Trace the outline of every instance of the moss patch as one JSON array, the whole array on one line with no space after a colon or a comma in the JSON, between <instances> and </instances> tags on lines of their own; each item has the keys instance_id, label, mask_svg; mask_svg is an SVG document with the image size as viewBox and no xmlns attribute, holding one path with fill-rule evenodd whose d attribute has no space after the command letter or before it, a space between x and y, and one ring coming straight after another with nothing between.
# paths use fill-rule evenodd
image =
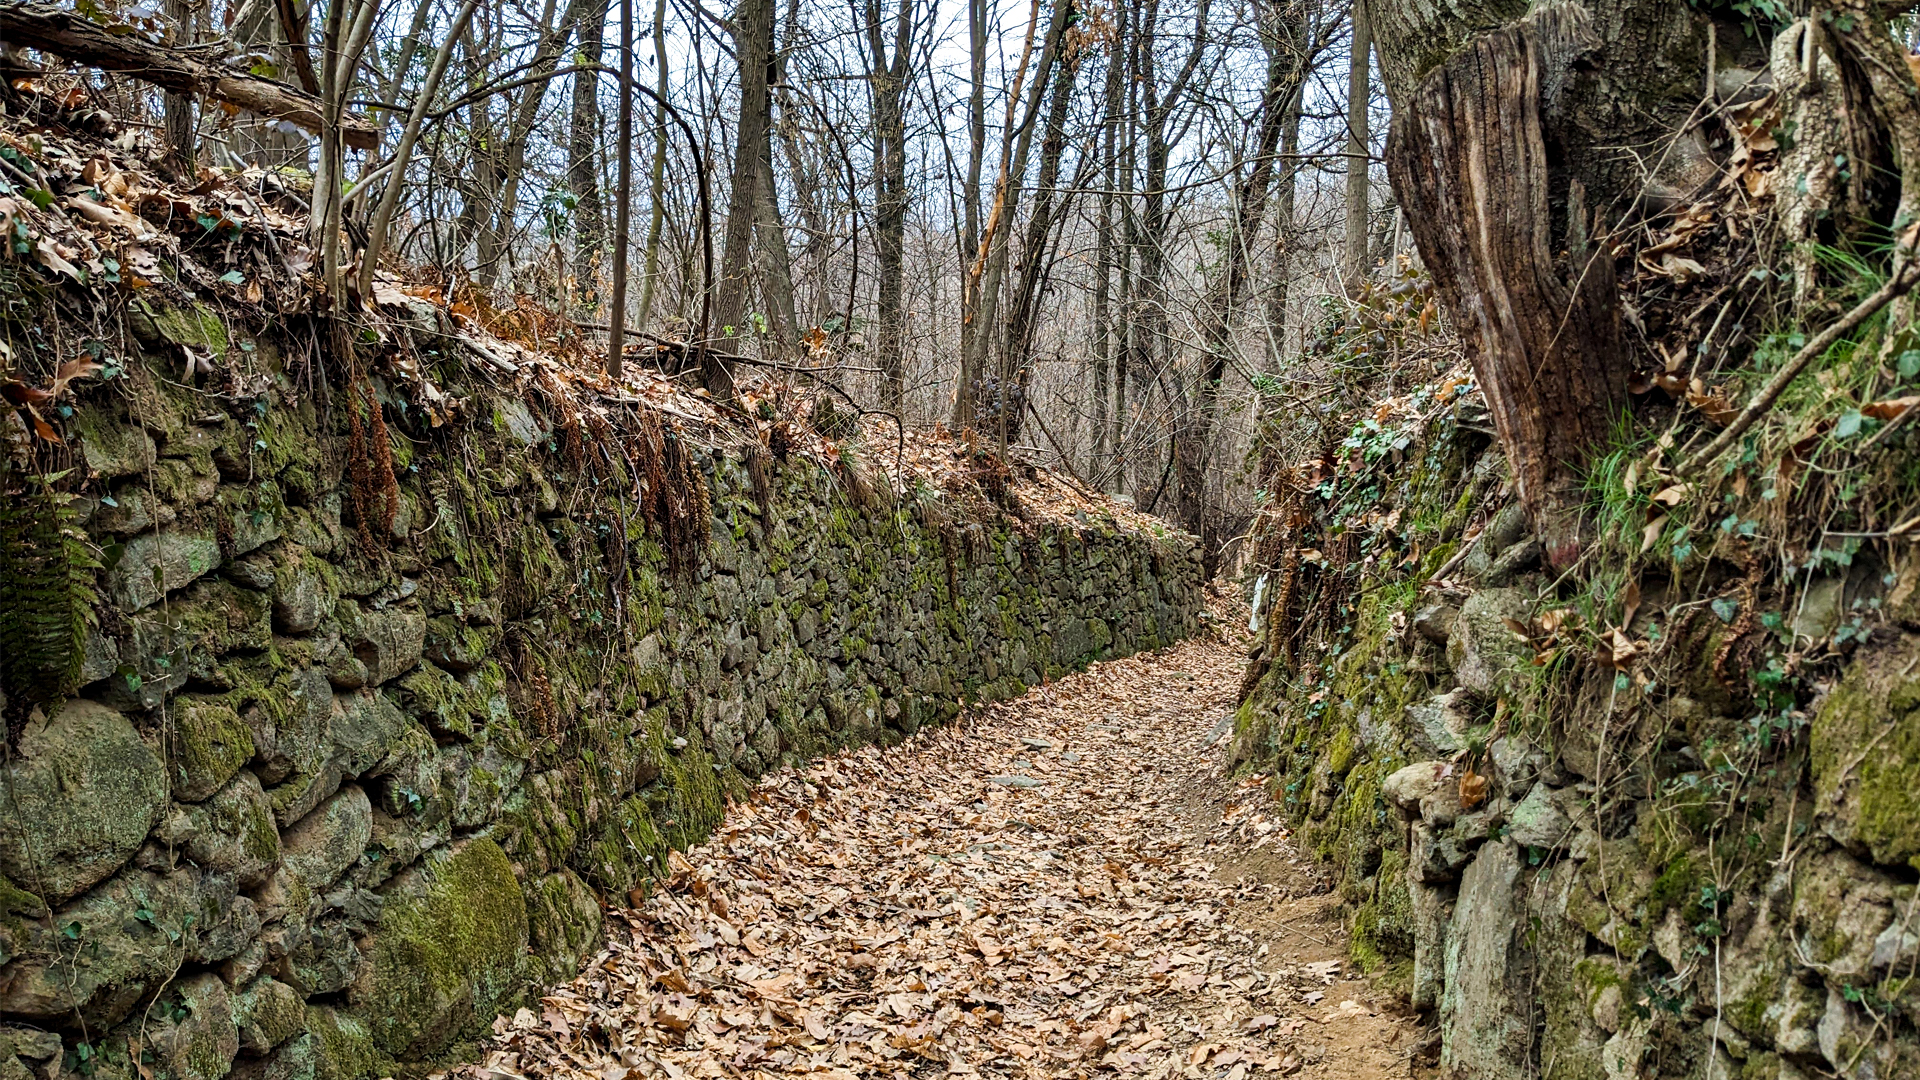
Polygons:
<instances>
[{"instance_id":1,"label":"moss patch","mask_svg":"<svg viewBox=\"0 0 1920 1080\"><path fill-rule=\"evenodd\" d=\"M371 935L371 989L355 1011L365 1025L374 1048L404 1062L428 1058L458 1040L479 1034L494 1015L509 1005L520 989L519 965L529 937L526 904L507 857L491 839L482 837L467 842L452 851L433 855L398 877L388 890L378 926Z\"/></svg>"}]
</instances>

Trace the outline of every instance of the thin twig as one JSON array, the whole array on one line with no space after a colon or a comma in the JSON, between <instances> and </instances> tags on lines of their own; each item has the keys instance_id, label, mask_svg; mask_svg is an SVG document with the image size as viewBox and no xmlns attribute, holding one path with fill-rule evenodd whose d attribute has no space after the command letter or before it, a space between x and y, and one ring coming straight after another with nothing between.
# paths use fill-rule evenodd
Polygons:
<instances>
[{"instance_id":1,"label":"thin twig","mask_svg":"<svg viewBox=\"0 0 1920 1080\"><path fill-rule=\"evenodd\" d=\"M1684 476L1695 472L1736 442L1760 417L1770 410L1787 388L1813 361L1821 356L1844 335L1855 329L1887 305L1920 283L1920 261L1909 260L1903 263L1886 283L1812 339L1781 368L1716 438L1681 466L1678 472Z\"/></svg>"}]
</instances>

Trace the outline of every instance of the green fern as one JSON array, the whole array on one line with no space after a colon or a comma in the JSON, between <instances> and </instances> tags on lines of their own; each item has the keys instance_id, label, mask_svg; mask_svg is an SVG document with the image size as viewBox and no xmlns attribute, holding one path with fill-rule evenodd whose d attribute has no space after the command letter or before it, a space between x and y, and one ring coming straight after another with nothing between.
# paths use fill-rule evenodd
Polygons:
<instances>
[{"instance_id":1,"label":"green fern","mask_svg":"<svg viewBox=\"0 0 1920 1080\"><path fill-rule=\"evenodd\" d=\"M5 686L10 711L20 716L31 706L53 701L75 690L83 662L86 635L95 618L94 572L99 566L74 519L71 494L56 490L57 475L28 477L25 487L8 483L0 491L0 683Z\"/></svg>"}]
</instances>

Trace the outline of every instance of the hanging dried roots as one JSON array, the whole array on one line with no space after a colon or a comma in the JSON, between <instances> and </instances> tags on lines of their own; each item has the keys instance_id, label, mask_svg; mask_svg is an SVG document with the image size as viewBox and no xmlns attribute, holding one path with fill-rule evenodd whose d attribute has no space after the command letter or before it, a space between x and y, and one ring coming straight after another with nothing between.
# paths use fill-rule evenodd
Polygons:
<instances>
[{"instance_id":1,"label":"hanging dried roots","mask_svg":"<svg viewBox=\"0 0 1920 1080\"><path fill-rule=\"evenodd\" d=\"M626 444L630 463L636 477L636 495L643 518L659 529L671 573L678 574L692 568L709 538L710 501L707 485L681 429L671 421L662 421L658 413L643 409L638 415L638 434Z\"/></svg>"},{"instance_id":2,"label":"hanging dried roots","mask_svg":"<svg viewBox=\"0 0 1920 1080\"><path fill-rule=\"evenodd\" d=\"M381 408L370 387L356 380L348 389L349 458L348 469L356 528L363 550L369 554L383 546L376 536L373 524L378 522L380 538L391 537L399 508L399 488L394 468L390 435L383 419ZM362 420L361 407L367 411L367 420Z\"/></svg>"}]
</instances>

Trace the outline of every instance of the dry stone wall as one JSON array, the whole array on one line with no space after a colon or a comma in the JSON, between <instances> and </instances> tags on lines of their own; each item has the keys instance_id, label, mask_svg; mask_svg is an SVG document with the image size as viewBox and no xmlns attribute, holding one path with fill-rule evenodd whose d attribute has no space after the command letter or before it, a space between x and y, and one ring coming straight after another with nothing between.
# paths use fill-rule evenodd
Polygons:
<instances>
[{"instance_id":1,"label":"dry stone wall","mask_svg":"<svg viewBox=\"0 0 1920 1080\"><path fill-rule=\"evenodd\" d=\"M1920 1077L1920 562L1890 566L1863 553L1852 566L1806 575L1786 597L1742 581L1738 566L1696 566L1670 580L1648 571L1625 616L1567 599L1507 491L1506 466L1466 406L1417 433L1395 482L1369 494L1366 508L1399 528L1360 527L1315 540L1340 557L1281 565L1262 590L1267 625L1238 720L1237 755L1273 777L1273 791L1350 906L1354 960L1437 1025L1442 1071L1463 1080L1790 1080ZM1592 631L1609 615L1649 658L1629 671L1598 666ZM1786 690L1788 648L1804 659L1804 685ZM1859 633L1833 635L1844 616Z\"/></svg>"},{"instance_id":2,"label":"dry stone wall","mask_svg":"<svg viewBox=\"0 0 1920 1080\"><path fill-rule=\"evenodd\" d=\"M668 851L698 840L754 775L846 744L894 741L954 716L965 700L1002 697L1094 659L1164 646L1197 628L1200 568L1189 539L1087 515L1039 527L1008 513L970 521L925 487L898 498L856 471L810 458L709 446L656 426L648 456L602 452L515 398L472 390L465 423L436 431L391 402L393 487L356 516L353 445L372 418L341 394L295 393L294 378L268 361L257 394L207 396L138 366L82 404L73 418L75 464L88 478L74 518L100 556L101 605L76 695L26 720L0 773L0 1078L335 1080L413 1070L456 1053L538 988L568 978L600 942L601 912L663 869ZM690 500L697 512L674 520L659 496Z\"/></svg>"}]
</instances>

